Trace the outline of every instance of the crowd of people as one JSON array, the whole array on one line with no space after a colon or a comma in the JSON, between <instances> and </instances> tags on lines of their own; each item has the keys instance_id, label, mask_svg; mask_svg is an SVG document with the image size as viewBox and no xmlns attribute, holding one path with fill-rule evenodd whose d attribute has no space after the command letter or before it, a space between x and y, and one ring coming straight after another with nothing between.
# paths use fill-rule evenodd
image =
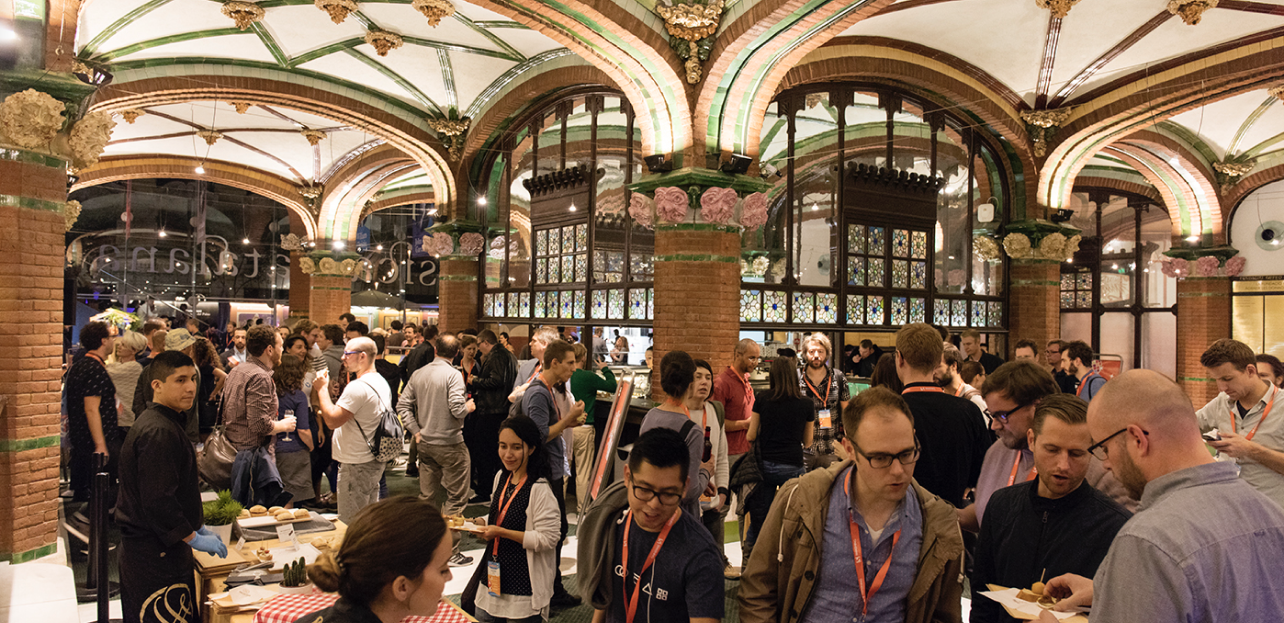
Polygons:
<instances>
[{"instance_id":1,"label":"crowd of people","mask_svg":"<svg viewBox=\"0 0 1284 623\"><path fill-rule=\"evenodd\" d=\"M728 345L731 364L720 370L686 350L665 352L653 370L660 400L643 418L622 474L593 497L587 494L608 424L595 395L616 389L606 348L569 342L552 326L534 330L522 354L513 353L505 335L471 328L453 334L396 322L385 332L346 315L333 325L302 320L283 331L263 324L230 329L221 357L211 336L159 327L119 335L105 323L86 324L66 378L72 490L83 499L96 454L120 477L115 520L122 526L121 571L126 617L161 610L191 584L192 549L223 555L226 547L201 524L197 467L198 445L220 434L235 450L230 489L243 503L334 508L349 532L337 554L324 556L309 570L318 586L342 595L335 607L300 621L397 621L410 614L431 614L452 568L474 563L440 518L461 516L470 503L490 506L476 521L486 545L463 600L481 621L543 621L556 608L589 602L596 621L717 621L725 617L726 581L740 581L736 604L740 621L960 621L965 577L971 581L971 622L1013 621L1002 605L982 594L992 587L1041 589L1061 611L1090 606L1093 620L1239 621L1284 613L1284 592L1271 588L1274 566L1284 553L1284 416L1271 417L1284 373L1278 360L1227 338L1210 345L1201 360L1220 395L1197 410L1176 382L1150 370L1133 370L1108 378L1084 342L1047 342L1016 341L1011 363L985 351L975 330L956 335L927 324L909 324L896 333L892 353L866 341L837 355L825 334L806 335L798 358L786 350L768 362L768 388L755 392L749 375L762 364L762 345L747 339ZM375 433L392 416L410 439L407 475L419 478L419 498L387 496L386 471ZM568 531L568 492L576 496L578 597L563 587L559 563ZM726 556L725 520L733 510L740 524L742 565ZM854 394L847 374L872 377L872 387ZM404 350L399 365L385 360L390 343Z\"/></svg>"}]
</instances>

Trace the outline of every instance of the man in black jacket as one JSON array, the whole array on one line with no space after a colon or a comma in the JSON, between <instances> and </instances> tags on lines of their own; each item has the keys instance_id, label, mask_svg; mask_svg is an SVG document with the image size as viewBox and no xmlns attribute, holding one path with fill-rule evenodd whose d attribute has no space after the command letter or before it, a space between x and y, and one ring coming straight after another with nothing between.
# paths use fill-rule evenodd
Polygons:
<instances>
[{"instance_id":1,"label":"man in black jacket","mask_svg":"<svg viewBox=\"0 0 1284 623\"><path fill-rule=\"evenodd\" d=\"M989 501L976 550L976 560L971 584L974 592L970 620L976 623L1015 622L1000 604L977 593L988 590L987 583L1009 588L1031 589L1031 585L1069 572L1091 578L1105 557L1116 534L1132 514L1086 482L1092 441L1086 422L1087 404L1073 395L1055 394L1043 398L1036 410L1028 436L1038 478L996 491Z\"/></svg>"},{"instance_id":2,"label":"man in black jacket","mask_svg":"<svg viewBox=\"0 0 1284 623\"><path fill-rule=\"evenodd\" d=\"M198 386L196 369L191 358L181 352L171 350L158 354L151 363L153 400L149 408L137 417L121 448L119 498L115 517L122 535L119 558L123 613L125 622L199 622L199 605L195 598L193 549L226 558L226 545L203 524L195 451L185 432L187 412L194 400Z\"/></svg>"},{"instance_id":3,"label":"man in black jacket","mask_svg":"<svg viewBox=\"0 0 1284 623\"><path fill-rule=\"evenodd\" d=\"M478 409L467 417L476 420L476 434L473 446L469 448L474 471L474 491L479 492L472 502L489 502L489 492L499 467L497 448L500 424L507 417L510 405L507 398L514 384L517 374L517 360L509 350L497 346L500 340L492 330L484 330L477 335L478 346L483 356L480 371L470 379L467 387Z\"/></svg>"}]
</instances>

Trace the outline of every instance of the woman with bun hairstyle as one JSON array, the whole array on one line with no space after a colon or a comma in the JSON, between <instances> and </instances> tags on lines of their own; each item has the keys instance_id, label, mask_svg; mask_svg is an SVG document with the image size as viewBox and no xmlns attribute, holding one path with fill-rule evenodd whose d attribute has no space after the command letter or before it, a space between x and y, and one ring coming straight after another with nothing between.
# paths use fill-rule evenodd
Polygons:
<instances>
[{"instance_id":1,"label":"woman with bun hairstyle","mask_svg":"<svg viewBox=\"0 0 1284 623\"><path fill-rule=\"evenodd\" d=\"M688 472L687 490L681 502L682 510L698 520L701 516L700 495L716 495L716 490L710 490L710 483L716 470L715 457L711 457L707 462L703 460L705 437L701 419L694 419L685 402L691 398L695 389L694 381L697 367L691 355L685 351L675 350L666 353L660 361L659 372L661 388L666 396L666 400L646 413L639 431L639 435L655 428L668 428L682 434L687 444L690 457Z\"/></svg>"},{"instance_id":2,"label":"woman with bun hairstyle","mask_svg":"<svg viewBox=\"0 0 1284 623\"><path fill-rule=\"evenodd\" d=\"M359 512L350 526L337 553L323 552L308 569L309 579L323 591L340 593L334 606L298 618L295 623L398 623L408 616L431 616L437 611L445 585L453 577L447 562L451 554L451 540L448 536L446 524L438 508L413 496L396 496L373 504Z\"/></svg>"},{"instance_id":3,"label":"woman with bun hairstyle","mask_svg":"<svg viewBox=\"0 0 1284 623\"><path fill-rule=\"evenodd\" d=\"M548 468L544 445L538 426L529 417L522 415L506 419L500 426L498 453L503 469L495 476L489 517L475 520L482 528L482 537L489 541L482 563L485 570L476 597L476 617L483 622L540 623L548 619L554 588L554 579L558 571L554 549L561 537L559 508L547 478Z\"/></svg>"}]
</instances>

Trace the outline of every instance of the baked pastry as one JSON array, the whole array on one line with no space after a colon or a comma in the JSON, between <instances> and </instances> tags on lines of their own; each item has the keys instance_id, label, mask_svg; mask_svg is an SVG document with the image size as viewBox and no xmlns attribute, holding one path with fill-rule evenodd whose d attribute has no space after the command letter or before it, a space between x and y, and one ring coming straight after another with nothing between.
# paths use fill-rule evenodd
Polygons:
<instances>
[{"instance_id":1,"label":"baked pastry","mask_svg":"<svg viewBox=\"0 0 1284 623\"><path fill-rule=\"evenodd\" d=\"M277 521L292 521L294 518L294 513L288 510L283 509L274 515L274 517Z\"/></svg>"},{"instance_id":2,"label":"baked pastry","mask_svg":"<svg viewBox=\"0 0 1284 623\"><path fill-rule=\"evenodd\" d=\"M251 517L251 512L247 509L243 509L239 515L238 514L238 519L246 519Z\"/></svg>"},{"instance_id":3,"label":"baked pastry","mask_svg":"<svg viewBox=\"0 0 1284 623\"><path fill-rule=\"evenodd\" d=\"M273 557L270 550L265 547L260 547L255 551L256 555L261 562L266 562L271 561Z\"/></svg>"},{"instance_id":4,"label":"baked pastry","mask_svg":"<svg viewBox=\"0 0 1284 623\"><path fill-rule=\"evenodd\" d=\"M331 546L331 539L328 537L318 537L309 542L309 543L318 549L329 549Z\"/></svg>"},{"instance_id":5,"label":"baked pastry","mask_svg":"<svg viewBox=\"0 0 1284 623\"><path fill-rule=\"evenodd\" d=\"M274 506L268 509L268 513L274 515L285 509L284 507L278 506Z\"/></svg>"},{"instance_id":6,"label":"baked pastry","mask_svg":"<svg viewBox=\"0 0 1284 623\"><path fill-rule=\"evenodd\" d=\"M261 516L266 516L268 512L267 508L261 505L254 505L249 510L251 515L256 517Z\"/></svg>"},{"instance_id":7,"label":"baked pastry","mask_svg":"<svg viewBox=\"0 0 1284 623\"><path fill-rule=\"evenodd\" d=\"M310 513L308 510L300 508L301 509L295 509L293 512L294 517L298 519L306 519L311 517Z\"/></svg>"}]
</instances>

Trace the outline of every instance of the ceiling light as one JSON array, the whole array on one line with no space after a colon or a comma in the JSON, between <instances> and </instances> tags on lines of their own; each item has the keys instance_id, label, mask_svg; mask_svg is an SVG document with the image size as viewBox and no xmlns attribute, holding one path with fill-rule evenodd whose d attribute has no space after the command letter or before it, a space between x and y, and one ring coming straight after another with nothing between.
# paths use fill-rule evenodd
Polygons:
<instances>
[{"instance_id":1,"label":"ceiling light","mask_svg":"<svg viewBox=\"0 0 1284 623\"><path fill-rule=\"evenodd\" d=\"M820 208L819 208L818 204L814 203L813 202L812 211L819 211Z\"/></svg>"},{"instance_id":2,"label":"ceiling light","mask_svg":"<svg viewBox=\"0 0 1284 623\"><path fill-rule=\"evenodd\" d=\"M168 235L164 229L159 229L157 233L158 237L164 238Z\"/></svg>"},{"instance_id":3,"label":"ceiling light","mask_svg":"<svg viewBox=\"0 0 1284 623\"><path fill-rule=\"evenodd\" d=\"M243 245L247 245L250 244L250 241L247 236L247 238L243 238L242 243Z\"/></svg>"},{"instance_id":4,"label":"ceiling light","mask_svg":"<svg viewBox=\"0 0 1284 623\"><path fill-rule=\"evenodd\" d=\"M335 250L340 250L344 249L345 243L341 240L334 240L332 243L332 248Z\"/></svg>"},{"instance_id":5,"label":"ceiling light","mask_svg":"<svg viewBox=\"0 0 1284 623\"><path fill-rule=\"evenodd\" d=\"M480 196L477 200L477 205L480 206L486 206L488 203L487 198L484 196Z\"/></svg>"},{"instance_id":6,"label":"ceiling light","mask_svg":"<svg viewBox=\"0 0 1284 623\"><path fill-rule=\"evenodd\" d=\"M576 206L572 203L569 208L569 211L572 212L576 212L577 210Z\"/></svg>"},{"instance_id":7,"label":"ceiling light","mask_svg":"<svg viewBox=\"0 0 1284 623\"><path fill-rule=\"evenodd\" d=\"M16 31L8 27L0 27L0 41L16 41L18 38Z\"/></svg>"},{"instance_id":8,"label":"ceiling light","mask_svg":"<svg viewBox=\"0 0 1284 623\"><path fill-rule=\"evenodd\" d=\"M1112 270L1118 270L1118 264L1112 264Z\"/></svg>"},{"instance_id":9,"label":"ceiling light","mask_svg":"<svg viewBox=\"0 0 1284 623\"><path fill-rule=\"evenodd\" d=\"M1193 243L1199 242L1201 238L1201 236L1197 234L1190 236L1186 238L1187 241Z\"/></svg>"},{"instance_id":10,"label":"ceiling light","mask_svg":"<svg viewBox=\"0 0 1284 623\"><path fill-rule=\"evenodd\" d=\"M203 175L205 174L205 170L201 164L198 164L195 168L195 173L198 175Z\"/></svg>"},{"instance_id":11,"label":"ceiling light","mask_svg":"<svg viewBox=\"0 0 1284 623\"><path fill-rule=\"evenodd\" d=\"M376 246L376 250L378 251L382 251L383 250L383 246L380 244Z\"/></svg>"}]
</instances>

